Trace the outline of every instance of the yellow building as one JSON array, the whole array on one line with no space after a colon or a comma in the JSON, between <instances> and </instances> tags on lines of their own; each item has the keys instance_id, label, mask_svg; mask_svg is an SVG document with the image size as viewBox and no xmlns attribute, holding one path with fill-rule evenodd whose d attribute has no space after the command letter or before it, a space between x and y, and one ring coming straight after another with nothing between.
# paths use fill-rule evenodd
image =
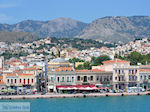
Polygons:
<instances>
[{"instance_id":1,"label":"yellow building","mask_svg":"<svg viewBox=\"0 0 150 112\"><path fill-rule=\"evenodd\" d=\"M8 74L4 74L3 79L7 87L9 87L13 88L17 90L19 87L26 89L35 89L36 87L36 78L34 74L27 74L21 73L23 74L17 73L6 73Z\"/></svg>"},{"instance_id":2,"label":"yellow building","mask_svg":"<svg viewBox=\"0 0 150 112\"><path fill-rule=\"evenodd\" d=\"M83 62L75 62L75 68L79 66L79 65L83 65L85 63Z\"/></svg>"},{"instance_id":3,"label":"yellow building","mask_svg":"<svg viewBox=\"0 0 150 112\"><path fill-rule=\"evenodd\" d=\"M54 59L49 62L48 63L48 72L50 70L51 71L56 69L60 67L73 67L73 64L61 58L58 58Z\"/></svg>"}]
</instances>

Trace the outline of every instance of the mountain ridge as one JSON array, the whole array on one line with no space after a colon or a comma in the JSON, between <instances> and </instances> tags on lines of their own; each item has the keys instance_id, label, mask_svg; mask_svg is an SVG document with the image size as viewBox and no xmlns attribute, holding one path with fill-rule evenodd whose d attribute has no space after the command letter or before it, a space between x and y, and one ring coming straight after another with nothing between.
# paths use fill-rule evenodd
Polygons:
<instances>
[{"instance_id":1,"label":"mountain ridge","mask_svg":"<svg viewBox=\"0 0 150 112\"><path fill-rule=\"evenodd\" d=\"M123 16L107 16L100 18L96 19L90 23L86 23L76 20L69 18L63 18L65 17L58 18L51 20L46 21L26 20L20 22L15 24L0 24L0 31L15 32L25 32L33 34L38 36L42 38L44 38L48 36L53 37L65 37L72 38L74 37L86 39L102 40L105 41L116 42L120 41L127 42L133 40L137 38L147 37L150 38L150 16L127 16L129 17Z\"/></svg>"}]
</instances>

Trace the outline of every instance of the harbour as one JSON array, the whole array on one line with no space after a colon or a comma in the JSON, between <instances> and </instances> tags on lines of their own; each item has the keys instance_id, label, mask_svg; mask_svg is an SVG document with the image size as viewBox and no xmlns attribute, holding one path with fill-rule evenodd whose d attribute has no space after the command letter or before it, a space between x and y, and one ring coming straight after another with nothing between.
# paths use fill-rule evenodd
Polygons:
<instances>
[{"instance_id":1,"label":"harbour","mask_svg":"<svg viewBox=\"0 0 150 112\"><path fill-rule=\"evenodd\" d=\"M59 98L39 99L26 99L8 100L0 100L0 102L17 102L30 103L30 112L69 112L70 112L71 109L71 112L110 112L149 112L149 102L150 96L144 96L141 95L137 96L124 96L116 97L118 96L110 97L96 97L78 98L63 98L57 99Z\"/></svg>"}]
</instances>

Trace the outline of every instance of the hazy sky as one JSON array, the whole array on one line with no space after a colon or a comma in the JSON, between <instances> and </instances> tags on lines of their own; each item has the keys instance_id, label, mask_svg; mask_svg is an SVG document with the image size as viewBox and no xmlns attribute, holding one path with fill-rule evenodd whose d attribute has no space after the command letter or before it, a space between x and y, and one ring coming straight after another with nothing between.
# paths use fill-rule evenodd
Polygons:
<instances>
[{"instance_id":1,"label":"hazy sky","mask_svg":"<svg viewBox=\"0 0 150 112\"><path fill-rule=\"evenodd\" d=\"M0 23L6 23L13 24L21 21L30 19L31 20L41 20L43 21L55 19L59 17L67 17L71 18L88 23L92 21L97 18L99 18L107 16L124 16L143 15L150 16L150 0L0 0Z\"/></svg>"}]
</instances>

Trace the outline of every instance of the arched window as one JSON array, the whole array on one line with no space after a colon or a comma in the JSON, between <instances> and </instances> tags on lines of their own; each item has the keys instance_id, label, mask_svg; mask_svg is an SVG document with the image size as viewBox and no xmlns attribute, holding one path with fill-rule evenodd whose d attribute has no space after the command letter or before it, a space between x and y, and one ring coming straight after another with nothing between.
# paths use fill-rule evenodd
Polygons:
<instances>
[{"instance_id":1,"label":"arched window","mask_svg":"<svg viewBox=\"0 0 150 112\"><path fill-rule=\"evenodd\" d=\"M7 83L9 83L9 79L7 79Z\"/></svg>"},{"instance_id":2,"label":"arched window","mask_svg":"<svg viewBox=\"0 0 150 112\"><path fill-rule=\"evenodd\" d=\"M67 77L67 82L69 82L69 77Z\"/></svg>"},{"instance_id":3,"label":"arched window","mask_svg":"<svg viewBox=\"0 0 150 112\"><path fill-rule=\"evenodd\" d=\"M91 82L93 80L93 76L91 76L90 78Z\"/></svg>"},{"instance_id":4,"label":"arched window","mask_svg":"<svg viewBox=\"0 0 150 112\"><path fill-rule=\"evenodd\" d=\"M28 80L28 85L29 83L29 78Z\"/></svg>"},{"instance_id":5,"label":"arched window","mask_svg":"<svg viewBox=\"0 0 150 112\"><path fill-rule=\"evenodd\" d=\"M74 77L72 77L72 82L74 82Z\"/></svg>"},{"instance_id":6,"label":"arched window","mask_svg":"<svg viewBox=\"0 0 150 112\"><path fill-rule=\"evenodd\" d=\"M24 80L24 85L25 83L25 78Z\"/></svg>"},{"instance_id":7,"label":"arched window","mask_svg":"<svg viewBox=\"0 0 150 112\"><path fill-rule=\"evenodd\" d=\"M79 77L78 75L77 80L80 81L80 76Z\"/></svg>"},{"instance_id":8,"label":"arched window","mask_svg":"<svg viewBox=\"0 0 150 112\"><path fill-rule=\"evenodd\" d=\"M115 80L117 80L117 77L115 77Z\"/></svg>"},{"instance_id":9,"label":"arched window","mask_svg":"<svg viewBox=\"0 0 150 112\"><path fill-rule=\"evenodd\" d=\"M34 82L33 78L32 80L32 84Z\"/></svg>"},{"instance_id":10,"label":"arched window","mask_svg":"<svg viewBox=\"0 0 150 112\"><path fill-rule=\"evenodd\" d=\"M13 84L13 79L11 79L11 84Z\"/></svg>"},{"instance_id":11,"label":"arched window","mask_svg":"<svg viewBox=\"0 0 150 112\"><path fill-rule=\"evenodd\" d=\"M119 73L120 75L120 71L119 69Z\"/></svg>"},{"instance_id":12,"label":"arched window","mask_svg":"<svg viewBox=\"0 0 150 112\"><path fill-rule=\"evenodd\" d=\"M15 82L16 84L16 80L15 78Z\"/></svg>"},{"instance_id":13,"label":"arched window","mask_svg":"<svg viewBox=\"0 0 150 112\"><path fill-rule=\"evenodd\" d=\"M57 78L57 82L60 82L60 78L58 76Z\"/></svg>"},{"instance_id":14,"label":"arched window","mask_svg":"<svg viewBox=\"0 0 150 112\"><path fill-rule=\"evenodd\" d=\"M62 77L62 82L64 82L64 77Z\"/></svg>"}]
</instances>

